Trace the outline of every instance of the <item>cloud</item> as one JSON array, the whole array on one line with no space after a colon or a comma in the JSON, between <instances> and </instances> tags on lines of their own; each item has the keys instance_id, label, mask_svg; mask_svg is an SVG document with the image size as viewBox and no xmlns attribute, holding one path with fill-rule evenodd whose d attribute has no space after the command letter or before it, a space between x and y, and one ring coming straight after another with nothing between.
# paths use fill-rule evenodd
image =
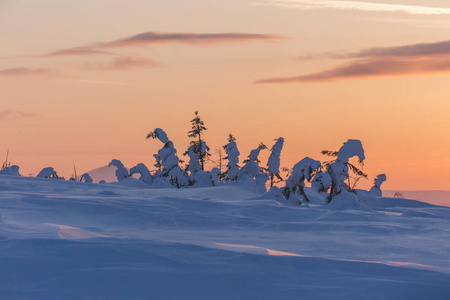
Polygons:
<instances>
[{"instance_id":1,"label":"cloud","mask_svg":"<svg viewBox=\"0 0 450 300\"><path fill-rule=\"evenodd\" d=\"M450 72L450 55L436 55L438 56L400 57L377 57L368 59L356 60L334 68L320 72L298 76L290 77L284 77L270 78L256 81L257 84L278 83L291 83L300 82L300 83L333 81L339 79L360 78L389 76L410 75L440 73L446 73Z\"/></svg>"},{"instance_id":2,"label":"cloud","mask_svg":"<svg viewBox=\"0 0 450 300\"><path fill-rule=\"evenodd\" d=\"M375 47L354 52L325 53L321 55L314 55L299 57L301 59L309 59L319 57L326 57L352 59L354 60L347 63L321 72L291 77L285 77L269 78L257 81L254 83L278 83L301 82L311 82L330 81L338 79L389 76L399 76L406 75L440 73L450 72L450 41L442 41L433 43L423 43L391 47Z\"/></svg>"},{"instance_id":3,"label":"cloud","mask_svg":"<svg viewBox=\"0 0 450 300\"><path fill-rule=\"evenodd\" d=\"M121 70L141 68L148 68L157 67L161 65L157 62L153 60L145 58L138 58L127 56L123 56L112 59L110 62L104 63L87 64L87 69L110 70Z\"/></svg>"},{"instance_id":4,"label":"cloud","mask_svg":"<svg viewBox=\"0 0 450 300\"><path fill-rule=\"evenodd\" d=\"M433 7L395 4L375 3L371 2L353 1L331 0L261 0L251 3L254 5L264 5L275 6L293 9L304 10L330 9L345 10L352 10L376 12L399 12L420 15L433 15L450 14L450 8Z\"/></svg>"},{"instance_id":5,"label":"cloud","mask_svg":"<svg viewBox=\"0 0 450 300\"><path fill-rule=\"evenodd\" d=\"M100 85L107 85L124 86L135 87L140 85L126 82L108 81L90 80L85 79L83 80L77 80L77 82L84 83Z\"/></svg>"},{"instance_id":6,"label":"cloud","mask_svg":"<svg viewBox=\"0 0 450 300\"><path fill-rule=\"evenodd\" d=\"M73 48L70 48L57 51L42 55L39 57L50 57L69 56L75 56L96 55L115 55L115 54L104 51L94 49L87 47L77 47Z\"/></svg>"},{"instance_id":7,"label":"cloud","mask_svg":"<svg viewBox=\"0 0 450 300\"><path fill-rule=\"evenodd\" d=\"M13 56L17 58L30 57L38 57L47 58L65 56L81 56L106 55L119 56L119 55L99 49L110 48L116 48L132 46L144 46L153 44L170 43L178 43L203 45L208 44L238 42L261 40L271 40L285 38L280 35L241 33L208 33L204 34L200 33L170 33L148 32L144 32L132 36L108 42L100 42L83 46L64 49L41 55Z\"/></svg>"},{"instance_id":8,"label":"cloud","mask_svg":"<svg viewBox=\"0 0 450 300\"><path fill-rule=\"evenodd\" d=\"M153 44L168 43L204 44L212 44L222 42L242 42L256 40L271 40L283 38L284 37L278 35L262 34L240 33L211 33L207 34L187 33L169 33L146 32L109 42L94 44L94 48L100 47L101 48L109 48L131 46L140 46Z\"/></svg>"},{"instance_id":9,"label":"cloud","mask_svg":"<svg viewBox=\"0 0 450 300\"><path fill-rule=\"evenodd\" d=\"M15 110L1 110L0 113L0 120L7 119L9 120L14 119L19 119L33 117L37 116L37 114L33 113L29 113L21 111Z\"/></svg>"},{"instance_id":10,"label":"cloud","mask_svg":"<svg viewBox=\"0 0 450 300\"><path fill-rule=\"evenodd\" d=\"M362 50L358 52L354 53L344 52L346 53L333 53L325 54L325 56L336 58L356 58L379 57L393 57L391 56L400 57L422 56L435 55L450 55L450 41L440 41L442 42L430 43L424 43L409 45L393 47L376 47Z\"/></svg>"},{"instance_id":11,"label":"cloud","mask_svg":"<svg viewBox=\"0 0 450 300\"><path fill-rule=\"evenodd\" d=\"M20 67L16 68L12 68L0 70L0 76L14 76L33 75L46 75L52 73L52 70L48 69L38 68L29 68Z\"/></svg>"}]
</instances>

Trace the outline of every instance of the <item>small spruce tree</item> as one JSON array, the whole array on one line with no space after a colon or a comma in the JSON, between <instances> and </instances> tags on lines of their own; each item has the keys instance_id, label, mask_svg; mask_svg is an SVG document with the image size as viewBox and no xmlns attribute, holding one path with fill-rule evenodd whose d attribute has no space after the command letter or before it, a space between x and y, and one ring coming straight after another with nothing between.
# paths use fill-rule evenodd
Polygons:
<instances>
[{"instance_id":1,"label":"small spruce tree","mask_svg":"<svg viewBox=\"0 0 450 300\"><path fill-rule=\"evenodd\" d=\"M191 121L192 126L192 130L188 132L188 137L194 138L196 140L191 141L189 146L192 146L194 151L199 157L200 162L202 170L204 170L204 165L206 158L210 156L209 152L210 148L206 144L206 143L202 138L203 132L208 129L204 126L204 122L200 118L197 111L195 111L195 117Z\"/></svg>"}]
</instances>

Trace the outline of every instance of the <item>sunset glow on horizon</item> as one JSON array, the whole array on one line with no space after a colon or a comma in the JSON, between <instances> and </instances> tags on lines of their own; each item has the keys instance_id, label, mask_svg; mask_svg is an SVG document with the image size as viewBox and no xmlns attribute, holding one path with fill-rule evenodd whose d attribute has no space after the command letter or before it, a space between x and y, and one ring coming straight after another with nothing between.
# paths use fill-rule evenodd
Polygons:
<instances>
[{"instance_id":1,"label":"sunset glow on horizon","mask_svg":"<svg viewBox=\"0 0 450 300\"><path fill-rule=\"evenodd\" d=\"M73 172L73 162L79 174L106 165L113 159L120 159L128 169L141 162L153 169L154 155L161 146L159 141L144 139L154 128L163 128L173 142L181 160L189 142L187 135L194 112L198 110L207 128L205 139L211 149L212 159L217 159L216 150L225 145L229 132L235 135L241 161L262 141L270 148L278 137L286 139L281 155L281 167L290 167L306 156L325 162L329 158L320 154L321 150L338 150L347 139L361 139L366 153L364 169L370 179L360 181L357 187L367 189L372 186L374 177L381 173L388 175L382 189L397 190L450 190L450 54L450 4L444 0L348 1L275 1L270 0L192 1L93 1L7 0L0 2L0 88L2 92L0 114L0 161L9 152L9 161L20 166L21 175L36 174L43 168L51 166L67 179ZM261 165L266 165L269 151L261 151Z\"/></svg>"}]
</instances>

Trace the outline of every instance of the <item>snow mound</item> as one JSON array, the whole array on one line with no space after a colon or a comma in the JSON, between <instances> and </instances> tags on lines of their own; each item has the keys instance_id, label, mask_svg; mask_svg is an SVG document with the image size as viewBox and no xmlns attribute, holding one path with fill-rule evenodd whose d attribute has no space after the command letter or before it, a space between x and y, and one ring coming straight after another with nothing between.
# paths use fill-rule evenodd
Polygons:
<instances>
[{"instance_id":1,"label":"snow mound","mask_svg":"<svg viewBox=\"0 0 450 300\"><path fill-rule=\"evenodd\" d=\"M345 192L341 192L340 194L334 197L333 198L331 202L327 205L327 208L335 210L345 210L354 209L358 210L362 209L366 209L366 207L362 205L355 193Z\"/></svg>"}]
</instances>

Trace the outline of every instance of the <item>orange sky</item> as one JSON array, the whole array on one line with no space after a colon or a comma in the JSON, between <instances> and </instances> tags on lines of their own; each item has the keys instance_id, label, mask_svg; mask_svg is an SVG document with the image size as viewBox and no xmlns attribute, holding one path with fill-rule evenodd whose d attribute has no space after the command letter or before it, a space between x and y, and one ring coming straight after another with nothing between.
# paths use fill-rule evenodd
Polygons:
<instances>
[{"instance_id":1,"label":"orange sky","mask_svg":"<svg viewBox=\"0 0 450 300\"><path fill-rule=\"evenodd\" d=\"M113 158L121 159L128 168L143 161L148 167L154 163L152 155L161 147L158 141L145 141L146 134L158 126L166 131L180 154L186 150L189 141L186 135L194 110L198 110L208 129L205 138L212 149L222 146L231 131L236 137L242 160L262 141L271 146L275 138L284 137L286 142L282 154L282 166L291 167L305 156L326 160L319 152L324 149L336 150L349 138L360 139L366 151L366 170L370 179L360 183L360 188L369 188L376 174L386 173L388 181L382 186L386 189L450 189L450 107L448 81L450 74L450 5L445 1L358 1L359 5L349 7L343 0L336 9L332 1L317 1L320 5L311 9L311 1L248 1L244 0L218 1L89 1L66 2L5 0L0 2L0 100L0 158L9 148L11 161L20 166L22 174L36 173L50 165L67 178L71 175L74 161L80 173L105 165Z\"/></svg>"}]
</instances>

